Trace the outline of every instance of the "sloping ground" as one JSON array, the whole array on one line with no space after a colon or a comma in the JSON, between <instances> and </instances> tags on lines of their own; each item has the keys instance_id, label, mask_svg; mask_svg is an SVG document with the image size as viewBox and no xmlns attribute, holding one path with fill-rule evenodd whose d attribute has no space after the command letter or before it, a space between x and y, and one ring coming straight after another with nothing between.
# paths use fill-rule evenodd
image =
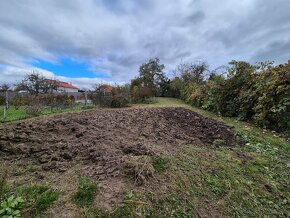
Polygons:
<instances>
[{"instance_id":1,"label":"sloping ground","mask_svg":"<svg viewBox=\"0 0 290 218\"><path fill-rule=\"evenodd\" d=\"M21 212L24 217L84 217L229 217L290 217L290 144L272 133L255 127L248 123L240 122L233 119L220 117L187 105L176 99L158 98L154 104L136 105L139 109L103 110L89 111L27 121L0 127L0 199L5 194L6 198L12 195L25 197L26 205ZM235 133L243 139L245 145L239 147L231 128L221 123L197 115L190 110L221 120L235 127ZM3 193L2 173L8 169L8 184ZM190 109L172 108L181 106ZM146 107L158 107L153 110ZM98 184L97 191L94 183ZM161 106L171 108L157 108Z\"/></svg>"},{"instance_id":2,"label":"sloping ground","mask_svg":"<svg viewBox=\"0 0 290 218\"><path fill-rule=\"evenodd\" d=\"M12 164L19 163L19 169L28 166L34 166L37 170L29 170L24 177L14 178L23 184L33 181L48 181L53 183L65 192L75 188L69 186L70 180L63 175L86 175L103 186L102 192L96 200L96 205L110 210L123 192L131 187L144 185L155 174L150 162L145 171L142 167L149 158L167 154L173 155L182 152L180 145L205 146L211 145L220 146L235 146L239 144L231 128L223 123L204 117L190 110L182 108L144 108L140 109L124 109L116 110L112 109L88 111L61 115L38 120L21 122L0 127L0 164ZM150 182L153 187L155 182Z\"/></svg>"}]
</instances>

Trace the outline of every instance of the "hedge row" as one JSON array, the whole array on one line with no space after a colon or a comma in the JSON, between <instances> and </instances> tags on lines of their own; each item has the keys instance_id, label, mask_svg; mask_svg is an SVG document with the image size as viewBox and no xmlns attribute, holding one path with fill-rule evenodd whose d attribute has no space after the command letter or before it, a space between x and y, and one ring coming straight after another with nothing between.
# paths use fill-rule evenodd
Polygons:
<instances>
[{"instance_id":1,"label":"hedge row","mask_svg":"<svg viewBox=\"0 0 290 218\"><path fill-rule=\"evenodd\" d=\"M281 131L286 131L290 132L290 64L286 64L275 66L270 62L260 63L256 65L252 65L246 62L233 61L229 63L231 66L226 76L218 75L214 73L210 75L209 79L201 83L186 83L180 91L182 99L191 104L207 110L215 112L223 116L237 117L241 120L249 121L253 121L261 126Z\"/></svg>"}]
</instances>

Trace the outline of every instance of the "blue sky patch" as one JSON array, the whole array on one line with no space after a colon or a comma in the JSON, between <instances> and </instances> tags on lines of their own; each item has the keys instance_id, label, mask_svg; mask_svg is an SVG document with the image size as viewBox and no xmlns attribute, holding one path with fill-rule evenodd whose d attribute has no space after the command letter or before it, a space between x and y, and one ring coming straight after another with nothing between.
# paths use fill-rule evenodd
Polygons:
<instances>
[{"instance_id":1,"label":"blue sky patch","mask_svg":"<svg viewBox=\"0 0 290 218\"><path fill-rule=\"evenodd\" d=\"M105 74L92 71L89 69L89 65L86 63L76 62L72 60L68 59L60 59L57 64L55 64L40 60L36 60L38 61L33 65L36 67L50 71L54 73L55 75L73 78L78 78L82 77L91 78L105 78L109 77Z\"/></svg>"}]
</instances>

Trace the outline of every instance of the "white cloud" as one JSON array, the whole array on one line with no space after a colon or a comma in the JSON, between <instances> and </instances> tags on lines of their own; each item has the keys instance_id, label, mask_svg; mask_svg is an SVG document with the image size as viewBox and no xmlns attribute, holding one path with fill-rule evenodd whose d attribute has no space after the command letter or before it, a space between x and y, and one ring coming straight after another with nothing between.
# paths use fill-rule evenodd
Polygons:
<instances>
[{"instance_id":1,"label":"white cloud","mask_svg":"<svg viewBox=\"0 0 290 218\"><path fill-rule=\"evenodd\" d=\"M169 72L181 61L207 60L213 68L226 63L232 59L241 59L254 62L265 58L281 62L287 61L289 53L290 17L290 2L283 0L250 0L238 1L226 0L222 1L202 0L138 0L116 0L112 1L102 0L65 0L61 1L45 0L40 1L34 0L12 0L0 2L0 64L5 65L1 70L0 79L9 81L13 78L19 78L32 68L30 60L37 59L55 63L61 58L68 58L88 62L94 71L108 73L110 82L126 82L137 74L139 66L151 57L158 56ZM98 79L81 78L75 79L63 78L81 84L90 83Z\"/></svg>"},{"instance_id":2,"label":"white cloud","mask_svg":"<svg viewBox=\"0 0 290 218\"><path fill-rule=\"evenodd\" d=\"M38 68L32 67L26 67L22 68L10 66L6 67L4 67L0 68L0 81L4 81L14 86L15 85L19 83L27 74L34 72L40 73L43 76L50 79L54 79L62 81L71 83L77 87L81 89L93 89L97 83L103 83L110 84L110 81L105 80L97 78L73 78L61 76L56 75L52 72Z\"/></svg>"}]
</instances>

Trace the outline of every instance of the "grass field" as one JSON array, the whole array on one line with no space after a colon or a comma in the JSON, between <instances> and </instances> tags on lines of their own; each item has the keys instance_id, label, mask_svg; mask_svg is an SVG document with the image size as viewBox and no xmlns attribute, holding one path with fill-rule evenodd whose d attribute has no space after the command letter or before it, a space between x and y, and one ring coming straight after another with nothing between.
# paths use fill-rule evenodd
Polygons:
<instances>
[{"instance_id":1,"label":"grass field","mask_svg":"<svg viewBox=\"0 0 290 218\"><path fill-rule=\"evenodd\" d=\"M4 120L4 110L2 106L0 109L0 124L2 121L2 123L20 120L21 120L33 117L27 113L25 109L25 107L20 107L19 109L15 109L15 108L16 107L12 106L8 109L6 117ZM45 116L49 115L62 113L69 112L74 112L83 110L85 107L79 104L74 105L74 106L60 110L56 110L55 108L52 112L50 107L44 107L39 115L40 116Z\"/></svg>"},{"instance_id":2,"label":"grass field","mask_svg":"<svg viewBox=\"0 0 290 218\"><path fill-rule=\"evenodd\" d=\"M220 117L185 104L180 100L168 98L156 98L153 104L139 104L132 107L184 107L208 117L222 121L233 127L236 134L245 141L245 145L240 147L221 147L181 145L183 152L178 155L170 156L161 156L153 160L156 178L167 186L166 192L153 191L146 186L141 190L133 187L125 192L119 205L112 212L93 207L92 195L98 195L98 187L85 180L86 185L81 185L69 201L66 196L66 201L78 202L75 205L82 205L80 211L80 217L290 217L290 143L280 138L273 133L256 127L250 124L233 119ZM54 202L62 193L53 194ZM25 187L26 193L32 189ZM41 206L33 204L36 209ZM20 116L15 112L15 117ZM81 187L87 187L84 191ZM45 190L50 190L48 186ZM156 191L160 187L155 187ZM52 205L48 203L44 205Z\"/></svg>"}]
</instances>

